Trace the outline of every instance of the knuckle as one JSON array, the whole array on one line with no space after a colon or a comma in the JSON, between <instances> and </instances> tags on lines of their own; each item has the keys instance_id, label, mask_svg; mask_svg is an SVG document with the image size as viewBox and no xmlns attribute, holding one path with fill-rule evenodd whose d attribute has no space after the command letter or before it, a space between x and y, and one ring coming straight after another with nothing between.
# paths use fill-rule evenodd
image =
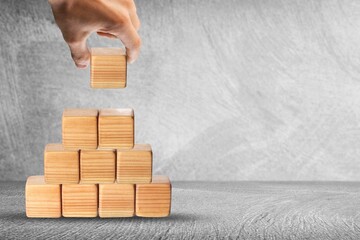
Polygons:
<instances>
[{"instance_id":1,"label":"knuckle","mask_svg":"<svg viewBox=\"0 0 360 240\"><path fill-rule=\"evenodd\" d=\"M133 4L134 4L132 0L123 0L123 3L126 8L131 8Z\"/></svg>"},{"instance_id":2,"label":"knuckle","mask_svg":"<svg viewBox=\"0 0 360 240\"><path fill-rule=\"evenodd\" d=\"M120 28L126 26L130 23L130 21L129 17L128 17L124 14L122 14L118 16L116 20L116 23Z\"/></svg>"},{"instance_id":3,"label":"knuckle","mask_svg":"<svg viewBox=\"0 0 360 240\"><path fill-rule=\"evenodd\" d=\"M136 6L133 0L129 0L129 9L132 11L136 12L137 11Z\"/></svg>"},{"instance_id":4,"label":"knuckle","mask_svg":"<svg viewBox=\"0 0 360 240\"><path fill-rule=\"evenodd\" d=\"M118 30L122 29L127 25L128 21L127 17L125 15L121 14L111 20L106 28L106 29L111 30Z\"/></svg>"}]
</instances>

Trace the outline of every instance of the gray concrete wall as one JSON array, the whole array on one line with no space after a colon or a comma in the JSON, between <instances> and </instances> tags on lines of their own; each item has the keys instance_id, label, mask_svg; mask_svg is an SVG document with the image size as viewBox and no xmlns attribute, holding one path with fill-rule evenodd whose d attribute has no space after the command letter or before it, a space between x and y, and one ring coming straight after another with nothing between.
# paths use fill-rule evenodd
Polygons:
<instances>
[{"instance_id":1,"label":"gray concrete wall","mask_svg":"<svg viewBox=\"0 0 360 240\"><path fill-rule=\"evenodd\" d=\"M136 116L136 142L152 144L154 152L154 172L167 174L173 179L180 180L360 180L360 76L360 1L315 0L235 0L231 1L187 0L147 0L137 1L138 10L142 23L141 33L143 44L140 59L128 69L128 88L121 90L94 90L89 88L89 70L78 70L74 67L67 48L54 21L47 1L22 1L0 0L0 180L23 180L29 175L43 173L43 149L46 143L61 141L61 116L63 108L74 107L106 108L111 107L134 107ZM118 42L93 36L88 43L92 46L119 46Z\"/></svg>"}]
</instances>

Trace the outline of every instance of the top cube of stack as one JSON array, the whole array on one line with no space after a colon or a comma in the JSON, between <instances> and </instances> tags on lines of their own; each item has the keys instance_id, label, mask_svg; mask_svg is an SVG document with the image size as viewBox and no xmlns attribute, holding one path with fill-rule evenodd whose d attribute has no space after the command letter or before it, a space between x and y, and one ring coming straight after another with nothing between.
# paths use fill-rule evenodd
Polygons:
<instances>
[{"instance_id":1,"label":"top cube of stack","mask_svg":"<svg viewBox=\"0 0 360 240\"><path fill-rule=\"evenodd\" d=\"M127 60L125 50L121 48L91 48L91 88L126 88L127 68Z\"/></svg>"},{"instance_id":2,"label":"top cube of stack","mask_svg":"<svg viewBox=\"0 0 360 240\"><path fill-rule=\"evenodd\" d=\"M99 113L99 121L98 125L99 127L98 134L99 144L99 148L104 149L128 149L133 148L134 144L134 114L133 109L102 109Z\"/></svg>"},{"instance_id":3,"label":"top cube of stack","mask_svg":"<svg viewBox=\"0 0 360 240\"><path fill-rule=\"evenodd\" d=\"M98 144L97 133L98 129L97 128L98 110L92 109L65 109L63 113L62 124L62 131L63 147L67 149L97 149Z\"/></svg>"}]
</instances>

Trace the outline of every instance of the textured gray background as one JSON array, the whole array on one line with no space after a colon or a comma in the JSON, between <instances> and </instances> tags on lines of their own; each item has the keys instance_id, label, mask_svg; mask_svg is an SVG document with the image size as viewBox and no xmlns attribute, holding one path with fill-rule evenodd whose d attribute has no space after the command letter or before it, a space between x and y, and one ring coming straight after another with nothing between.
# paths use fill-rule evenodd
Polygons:
<instances>
[{"instance_id":1,"label":"textured gray background","mask_svg":"<svg viewBox=\"0 0 360 240\"><path fill-rule=\"evenodd\" d=\"M137 1L138 11L142 22L141 35L144 43L139 61L128 68L128 87L124 90L94 90L89 88L89 70L77 70L70 59L69 52L54 21L47 1L32 0L24 1L0 0L0 180L22 180L30 175L43 173L42 151L46 143L61 141L61 112L66 107L134 107L136 116L136 142L152 144L154 151L154 172L167 174L175 180L360 180L360 0L338 0L248 0L218 1L201 0L193 1L147 0ZM90 46L119 46L118 41L104 40L95 36L90 39Z\"/></svg>"}]
</instances>

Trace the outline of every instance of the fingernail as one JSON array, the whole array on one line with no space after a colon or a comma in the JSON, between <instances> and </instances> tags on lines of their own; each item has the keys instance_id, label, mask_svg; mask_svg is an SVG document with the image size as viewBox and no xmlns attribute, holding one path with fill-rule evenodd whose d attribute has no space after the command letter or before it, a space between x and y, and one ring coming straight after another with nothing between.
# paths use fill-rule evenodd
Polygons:
<instances>
[{"instance_id":1,"label":"fingernail","mask_svg":"<svg viewBox=\"0 0 360 240\"><path fill-rule=\"evenodd\" d=\"M80 61L82 62L77 62L75 63L77 67L82 69L87 67L89 63L88 61Z\"/></svg>"},{"instance_id":2,"label":"fingernail","mask_svg":"<svg viewBox=\"0 0 360 240\"><path fill-rule=\"evenodd\" d=\"M87 65L77 65L78 68L83 69L87 67Z\"/></svg>"}]
</instances>

